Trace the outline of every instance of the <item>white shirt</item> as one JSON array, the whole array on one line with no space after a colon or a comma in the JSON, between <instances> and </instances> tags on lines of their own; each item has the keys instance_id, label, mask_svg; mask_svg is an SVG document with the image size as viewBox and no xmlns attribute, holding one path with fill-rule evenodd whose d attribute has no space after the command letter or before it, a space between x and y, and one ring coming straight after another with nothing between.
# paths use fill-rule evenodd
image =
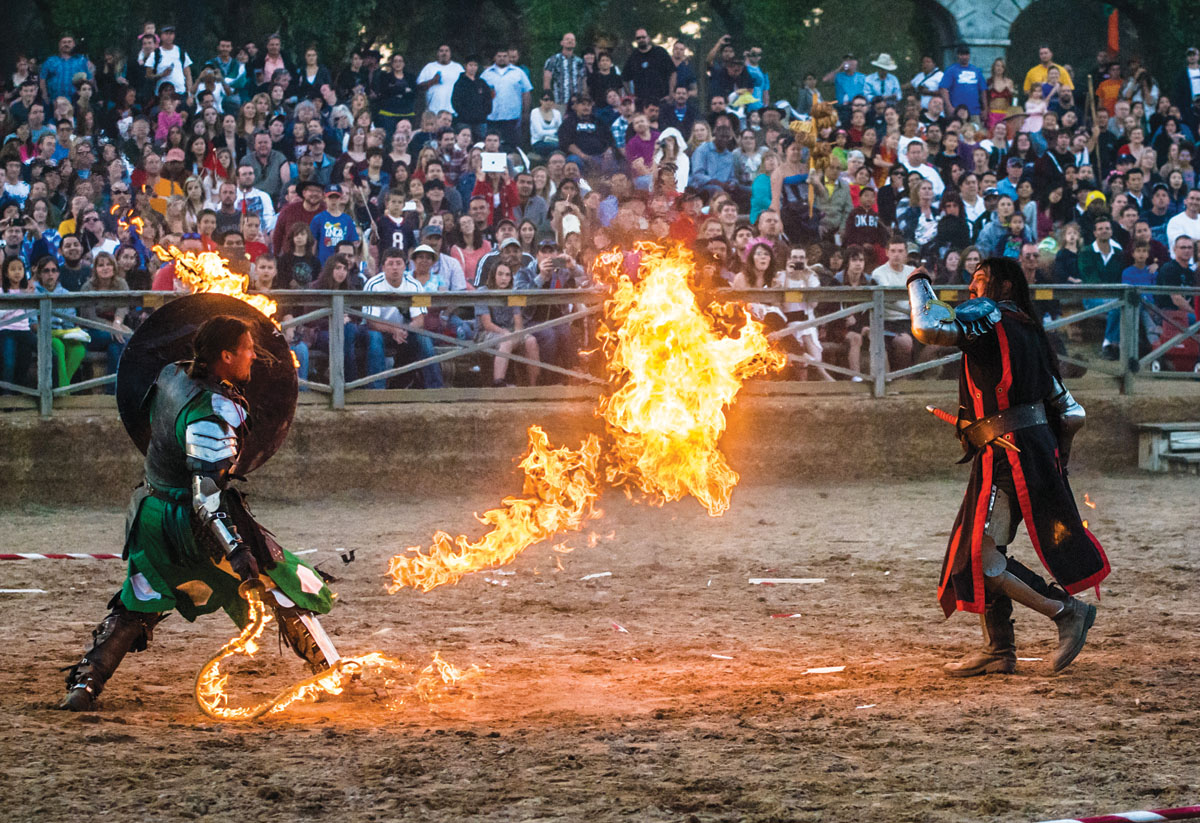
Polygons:
<instances>
[{"instance_id":1,"label":"white shirt","mask_svg":"<svg viewBox=\"0 0 1200 823\"><path fill-rule=\"evenodd\" d=\"M908 277L915 271L915 267L905 264L899 273L886 262L871 272L871 278L877 286L906 286ZM885 319L891 321L908 319L909 302L905 300L891 303L885 311Z\"/></svg>"},{"instance_id":2,"label":"white shirt","mask_svg":"<svg viewBox=\"0 0 1200 823\"><path fill-rule=\"evenodd\" d=\"M424 66L417 78L417 83L421 84L431 80L440 72L441 76L440 81L430 86L426 91L426 109L432 112L449 111L455 114L451 101L454 85L458 78L464 71L464 67L454 60L444 65L434 60Z\"/></svg>"},{"instance_id":3,"label":"white shirt","mask_svg":"<svg viewBox=\"0 0 1200 823\"><path fill-rule=\"evenodd\" d=\"M192 65L192 59L177 44L171 48L159 47L162 56L157 70L161 72L169 67L170 72L163 78L159 85L166 82L170 82L180 96L186 94L187 90L184 73L184 69Z\"/></svg>"},{"instance_id":4,"label":"white shirt","mask_svg":"<svg viewBox=\"0 0 1200 823\"><path fill-rule=\"evenodd\" d=\"M489 66L480 76L494 91L492 111L488 117L488 121L503 121L520 119L523 112L523 95L532 91L532 85L525 72L510 64L502 68L495 65Z\"/></svg>"},{"instance_id":5,"label":"white shirt","mask_svg":"<svg viewBox=\"0 0 1200 823\"><path fill-rule=\"evenodd\" d=\"M1200 243L1200 215L1196 218L1190 218L1185 211L1168 220L1166 230L1168 241L1168 248L1173 249L1176 239L1181 236L1189 236Z\"/></svg>"},{"instance_id":6,"label":"white shirt","mask_svg":"<svg viewBox=\"0 0 1200 823\"><path fill-rule=\"evenodd\" d=\"M986 210L986 205L983 197L977 196L974 204L969 203L964 199L962 200L964 212L967 221L972 223L980 217Z\"/></svg>"},{"instance_id":7,"label":"white shirt","mask_svg":"<svg viewBox=\"0 0 1200 823\"><path fill-rule=\"evenodd\" d=\"M364 286L363 292L403 294L428 293L444 290L438 278L431 274L424 286L410 273L406 271L400 286L393 286L388 282L384 273L381 272L368 280ZM364 314L389 323L404 324L410 319L426 314L427 308L414 306L409 309L407 318L402 314L400 309L394 305L364 306Z\"/></svg>"},{"instance_id":8,"label":"white shirt","mask_svg":"<svg viewBox=\"0 0 1200 823\"><path fill-rule=\"evenodd\" d=\"M1187 67L1187 71L1190 85L1191 94L1193 98L1200 97L1200 67L1196 68Z\"/></svg>"},{"instance_id":9,"label":"white shirt","mask_svg":"<svg viewBox=\"0 0 1200 823\"><path fill-rule=\"evenodd\" d=\"M244 214L256 214L260 216L260 222L263 233L268 233L273 229L276 217L275 209L270 196L260 189L254 188L244 192L239 187L234 205L234 209Z\"/></svg>"},{"instance_id":10,"label":"white shirt","mask_svg":"<svg viewBox=\"0 0 1200 823\"><path fill-rule=\"evenodd\" d=\"M945 184L940 175L934 167L927 163L917 166L910 165L905 159L902 163L908 171L915 171L931 183L935 202L939 200L945 189Z\"/></svg>"},{"instance_id":11,"label":"white shirt","mask_svg":"<svg viewBox=\"0 0 1200 823\"><path fill-rule=\"evenodd\" d=\"M551 109L551 119L547 124L540 107L532 109L530 116L530 125L531 143L535 144L547 140L553 140L557 143L557 133L562 124L562 113L557 109Z\"/></svg>"},{"instance_id":12,"label":"white shirt","mask_svg":"<svg viewBox=\"0 0 1200 823\"><path fill-rule=\"evenodd\" d=\"M922 109L927 110L932 97L938 95L938 89L944 73L942 69L936 68L930 73L921 72L912 78L911 86L920 93Z\"/></svg>"}]
</instances>

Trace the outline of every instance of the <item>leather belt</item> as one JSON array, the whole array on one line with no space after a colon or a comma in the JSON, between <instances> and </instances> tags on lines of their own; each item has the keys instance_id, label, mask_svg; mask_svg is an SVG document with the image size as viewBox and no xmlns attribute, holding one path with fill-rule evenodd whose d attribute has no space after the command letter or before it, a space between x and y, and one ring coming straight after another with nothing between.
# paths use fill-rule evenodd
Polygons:
<instances>
[{"instance_id":1,"label":"leather belt","mask_svg":"<svg viewBox=\"0 0 1200 823\"><path fill-rule=\"evenodd\" d=\"M961 436L976 448L981 449L1007 433L1048 423L1043 402L1035 402L1012 407L974 422L962 429Z\"/></svg>"},{"instance_id":2,"label":"leather belt","mask_svg":"<svg viewBox=\"0 0 1200 823\"><path fill-rule=\"evenodd\" d=\"M187 502L187 492L182 490L173 490L161 489L154 486L148 479L144 479L144 484L150 496L169 502L179 504L183 504Z\"/></svg>"}]
</instances>

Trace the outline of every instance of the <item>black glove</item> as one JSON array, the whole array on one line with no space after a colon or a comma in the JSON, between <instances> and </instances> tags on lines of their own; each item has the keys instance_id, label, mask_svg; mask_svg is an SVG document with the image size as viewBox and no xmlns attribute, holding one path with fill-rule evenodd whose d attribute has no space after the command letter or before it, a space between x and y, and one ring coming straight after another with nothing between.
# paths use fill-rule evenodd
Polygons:
<instances>
[{"instance_id":1,"label":"black glove","mask_svg":"<svg viewBox=\"0 0 1200 823\"><path fill-rule=\"evenodd\" d=\"M243 544L229 554L228 559L234 571L244 580L256 579L261 573L257 562L249 548Z\"/></svg>"}]
</instances>

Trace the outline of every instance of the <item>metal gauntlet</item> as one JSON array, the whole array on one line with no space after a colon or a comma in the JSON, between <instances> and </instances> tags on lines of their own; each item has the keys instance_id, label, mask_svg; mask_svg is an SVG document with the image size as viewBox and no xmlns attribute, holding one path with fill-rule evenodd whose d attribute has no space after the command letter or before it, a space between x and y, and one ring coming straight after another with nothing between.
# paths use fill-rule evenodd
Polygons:
<instances>
[{"instance_id":1,"label":"metal gauntlet","mask_svg":"<svg viewBox=\"0 0 1200 823\"><path fill-rule=\"evenodd\" d=\"M921 271L910 276L907 283L909 294L913 336L920 342L933 345L962 347L991 332L1000 321L1001 317L1000 311L995 302L987 298L975 298L953 307L937 299L927 273Z\"/></svg>"},{"instance_id":2,"label":"metal gauntlet","mask_svg":"<svg viewBox=\"0 0 1200 823\"><path fill-rule=\"evenodd\" d=\"M1060 461L1064 467L1068 464L1073 438L1084 427L1086 420L1086 411L1075 399L1059 379L1055 378L1052 394L1045 402L1048 411L1058 422Z\"/></svg>"},{"instance_id":3,"label":"metal gauntlet","mask_svg":"<svg viewBox=\"0 0 1200 823\"><path fill-rule=\"evenodd\" d=\"M959 342L959 328L956 322L954 309L944 302L937 300L928 276L923 271L910 277L907 285L909 297L913 337L925 344L948 346L957 346Z\"/></svg>"},{"instance_id":4,"label":"metal gauntlet","mask_svg":"<svg viewBox=\"0 0 1200 823\"><path fill-rule=\"evenodd\" d=\"M204 526L215 536L227 557L243 545L222 506L222 493L225 479L237 456L238 450L237 436L232 427L223 420L203 420L189 425L185 433L185 451L188 467L192 472L192 506Z\"/></svg>"}]
</instances>

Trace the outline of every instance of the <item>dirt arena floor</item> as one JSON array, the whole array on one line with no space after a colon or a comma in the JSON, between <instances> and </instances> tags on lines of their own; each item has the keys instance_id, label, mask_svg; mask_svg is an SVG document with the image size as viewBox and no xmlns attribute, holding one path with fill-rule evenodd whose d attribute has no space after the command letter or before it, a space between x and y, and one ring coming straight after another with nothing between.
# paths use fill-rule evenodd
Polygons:
<instances>
[{"instance_id":1,"label":"dirt arena floor","mask_svg":"<svg viewBox=\"0 0 1200 823\"><path fill-rule=\"evenodd\" d=\"M73 715L51 710L61 693L61 667L74 661L123 573L119 562L5 562L2 587L44 589L46 594L0 594L0 751L5 773L0 785L5 820L418 821L1027 821L1200 802L1200 547L1196 538L1197 478L1130 475L1074 480L1099 506L1088 514L1114 565L1087 649L1066 673L1051 675L1052 625L1026 611L1017 617L1019 673L959 682L942 677L940 663L977 645L978 623L964 614L943 622L933 594L944 542L962 492L959 480L845 485L817 479L798 487L740 487L728 516L711 520L692 502L651 509L609 494L594 548L577 535L570 555L535 546L502 574L479 574L431 593L385 594L381 576L391 550L427 540L433 528L464 531L495 496L360 502L352 498L258 506L258 514L290 548L322 548L310 558L338 576L339 605L326 621L344 654L380 649L422 664L437 649L454 664L483 668L470 694L389 708L367 694L305 705L281 718L253 725L213 723L198 712L190 691L196 670L233 632L221 614L190 624L175 616L159 628L151 650L127 659L94 714ZM5 510L3 541L10 551L116 551L124 512L114 508ZM270 642L253 666L277 685L302 672ZM822 584L749 585L751 577L825 578ZM356 547L357 561L343 566L335 546ZM1015 552L1037 562L1023 533Z\"/></svg>"}]
</instances>

